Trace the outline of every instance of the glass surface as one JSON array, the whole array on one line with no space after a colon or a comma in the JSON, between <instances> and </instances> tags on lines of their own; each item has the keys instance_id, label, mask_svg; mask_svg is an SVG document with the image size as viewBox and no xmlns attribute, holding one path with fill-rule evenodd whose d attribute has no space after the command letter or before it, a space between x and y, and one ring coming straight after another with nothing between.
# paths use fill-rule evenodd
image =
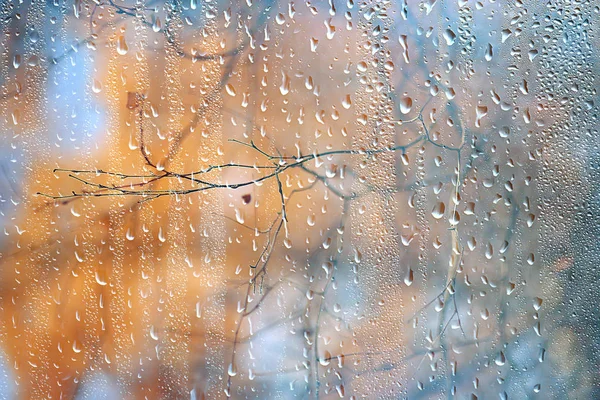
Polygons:
<instances>
[{"instance_id":1,"label":"glass surface","mask_svg":"<svg viewBox=\"0 0 600 400\"><path fill-rule=\"evenodd\" d=\"M293 0L75 0L0 1L0 222L0 399L595 399L600 398L600 290L600 158L597 87L600 68L600 4L591 0Z\"/></svg>"}]
</instances>

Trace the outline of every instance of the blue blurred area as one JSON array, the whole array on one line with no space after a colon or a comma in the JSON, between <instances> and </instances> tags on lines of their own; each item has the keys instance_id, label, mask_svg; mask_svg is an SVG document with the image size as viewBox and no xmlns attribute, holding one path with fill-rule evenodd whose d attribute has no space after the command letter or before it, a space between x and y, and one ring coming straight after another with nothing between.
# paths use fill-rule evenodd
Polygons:
<instances>
[{"instance_id":1,"label":"blue blurred area","mask_svg":"<svg viewBox=\"0 0 600 400\"><path fill-rule=\"evenodd\" d=\"M105 374L98 373L96 374L90 375L88 380L83 381L76 397L74 398L77 400L117 400L122 398L115 381Z\"/></svg>"},{"instance_id":2,"label":"blue blurred area","mask_svg":"<svg viewBox=\"0 0 600 400\"><path fill-rule=\"evenodd\" d=\"M102 107L95 100L96 92L101 91L101 87L93 84L94 80L94 67L92 59L86 48L80 47L78 51L73 51L58 64L49 70L47 95L48 99L49 133L50 142L61 148L64 154L84 148L85 139L92 137L104 121ZM74 42L75 38L70 39Z\"/></svg>"},{"instance_id":3,"label":"blue blurred area","mask_svg":"<svg viewBox=\"0 0 600 400\"><path fill-rule=\"evenodd\" d=\"M16 398L16 388L14 382L14 378L11 373L11 369L9 367L6 363L7 362L4 354L0 354L0 400L11 400Z\"/></svg>"},{"instance_id":4,"label":"blue blurred area","mask_svg":"<svg viewBox=\"0 0 600 400\"><path fill-rule=\"evenodd\" d=\"M89 375L89 379L83 381L81 385L78 393L75 398L77 400L117 400L122 398L121 394L117 386L115 381L105 374L98 373ZM11 400L16 399L16 391L15 378L11 372L11 368L6 363L6 359L4 355L0 353L0 400Z\"/></svg>"}]
</instances>

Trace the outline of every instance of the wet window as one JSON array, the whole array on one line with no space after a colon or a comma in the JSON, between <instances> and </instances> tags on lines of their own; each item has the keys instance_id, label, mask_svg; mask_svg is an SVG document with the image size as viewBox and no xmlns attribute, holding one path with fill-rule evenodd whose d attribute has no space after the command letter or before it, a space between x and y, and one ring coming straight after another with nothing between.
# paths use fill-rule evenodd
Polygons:
<instances>
[{"instance_id":1,"label":"wet window","mask_svg":"<svg viewBox=\"0 0 600 400\"><path fill-rule=\"evenodd\" d=\"M0 222L0 391L4 399L482 399L591 399L600 397L598 320L600 161L597 97L599 6L588 0L301 0L24 0L0 2Z\"/></svg>"}]
</instances>

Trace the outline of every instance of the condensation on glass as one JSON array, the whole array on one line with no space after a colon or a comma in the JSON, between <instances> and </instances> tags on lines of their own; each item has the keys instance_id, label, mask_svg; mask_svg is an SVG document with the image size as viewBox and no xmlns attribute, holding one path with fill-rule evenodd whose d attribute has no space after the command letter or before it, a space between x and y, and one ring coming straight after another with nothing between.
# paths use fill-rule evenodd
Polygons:
<instances>
[{"instance_id":1,"label":"condensation on glass","mask_svg":"<svg viewBox=\"0 0 600 400\"><path fill-rule=\"evenodd\" d=\"M526 399L590 399L600 397L598 303L600 157L597 106L599 4L584 0L398 0L394 1L178 0L24 0L0 2L0 104L0 221L0 397L4 399L404 399Z\"/></svg>"}]
</instances>

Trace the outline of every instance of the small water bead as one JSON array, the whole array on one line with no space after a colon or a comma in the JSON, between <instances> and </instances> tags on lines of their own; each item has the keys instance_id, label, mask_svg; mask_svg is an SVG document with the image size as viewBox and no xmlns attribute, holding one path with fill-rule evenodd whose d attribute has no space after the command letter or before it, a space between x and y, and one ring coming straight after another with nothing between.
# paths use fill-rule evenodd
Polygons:
<instances>
[{"instance_id":1,"label":"small water bead","mask_svg":"<svg viewBox=\"0 0 600 400\"><path fill-rule=\"evenodd\" d=\"M342 100L342 104L343 108L348 109L352 106L352 101L350 96L348 93Z\"/></svg>"},{"instance_id":2,"label":"small water bead","mask_svg":"<svg viewBox=\"0 0 600 400\"><path fill-rule=\"evenodd\" d=\"M120 55L125 55L127 54L129 49L124 35L119 35L119 36L117 40L117 53Z\"/></svg>"},{"instance_id":3,"label":"small water bead","mask_svg":"<svg viewBox=\"0 0 600 400\"><path fill-rule=\"evenodd\" d=\"M447 45L449 46L453 45L456 39L456 34L450 29L446 29L443 34L443 36L445 40Z\"/></svg>"},{"instance_id":4,"label":"small water bead","mask_svg":"<svg viewBox=\"0 0 600 400\"><path fill-rule=\"evenodd\" d=\"M407 114L412 110L413 102L412 98L407 96L400 99L399 104L400 110L402 114Z\"/></svg>"},{"instance_id":5,"label":"small water bead","mask_svg":"<svg viewBox=\"0 0 600 400\"><path fill-rule=\"evenodd\" d=\"M431 214L436 219L440 219L444 216L446 208L446 206L444 202L438 202L434 207Z\"/></svg>"}]
</instances>

